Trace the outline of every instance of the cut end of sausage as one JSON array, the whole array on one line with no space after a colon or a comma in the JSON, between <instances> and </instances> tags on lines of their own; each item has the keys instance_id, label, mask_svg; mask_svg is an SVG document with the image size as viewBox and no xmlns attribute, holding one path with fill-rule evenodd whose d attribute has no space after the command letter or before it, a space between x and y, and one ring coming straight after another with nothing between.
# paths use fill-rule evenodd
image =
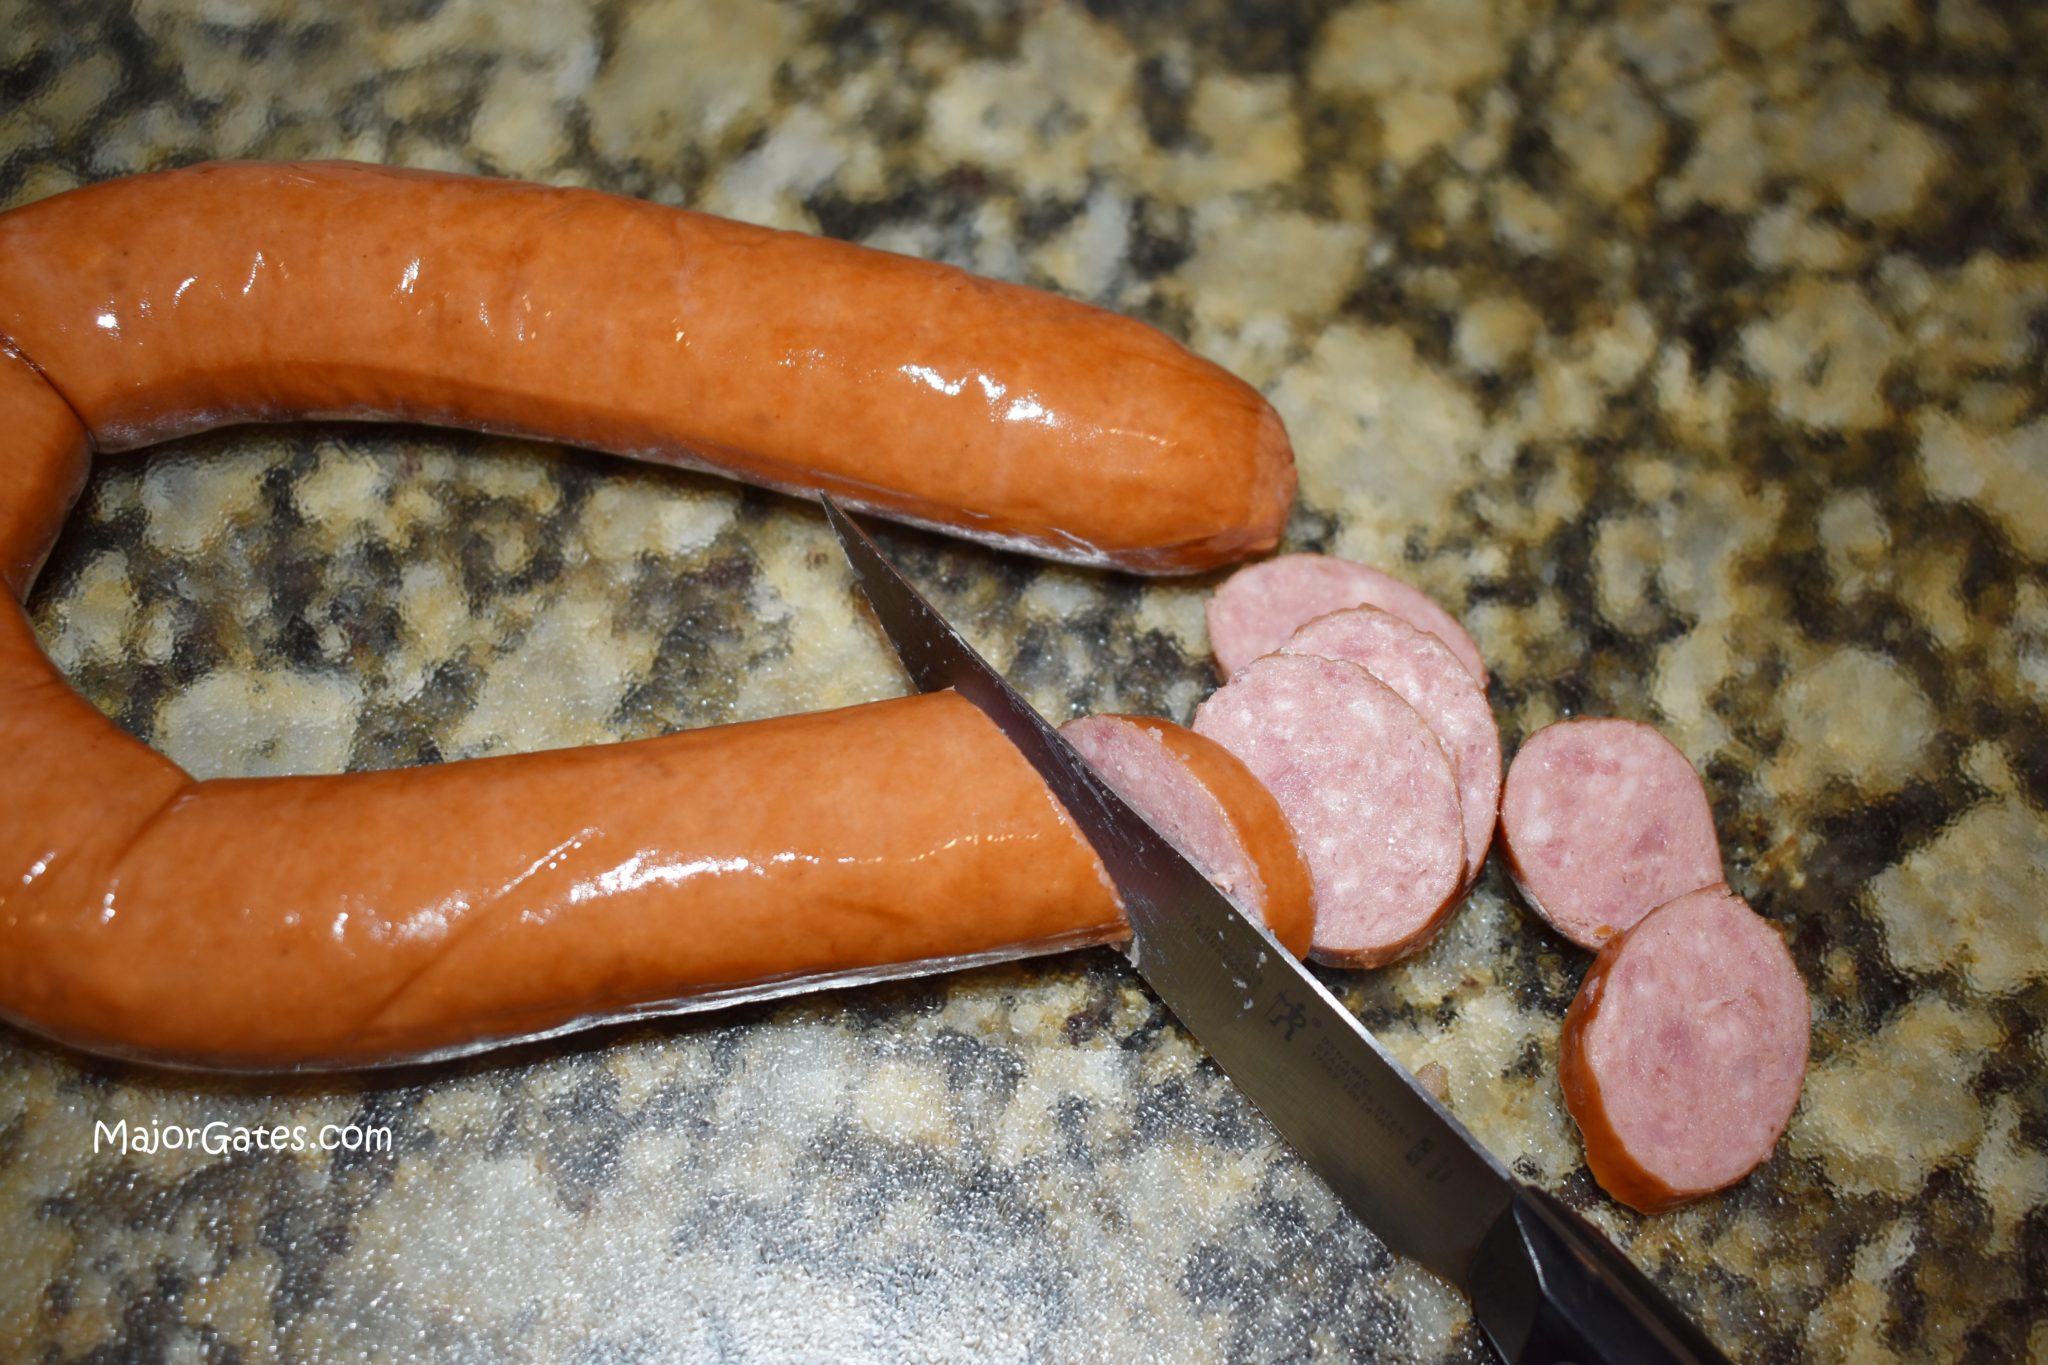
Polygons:
<instances>
[{"instance_id":1,"label":"cut end of sausage","mask_svg":"<svg viewBox=\"0 0 2048 1365\"><path fill-rule=\"evenodd\" d=\"M1213 654L1226 681L1248 662L1281 649L1293 632L1317 617L1347 608L1369 605L1388 612L1442 641L1484 690L1487 684L1486 666L1475 642L1454 617L1422 591L1377 569L1340 558L1315 554L1294 554L1267 560L1238 571L1217 590L1206 607Z\"/></svg>"},{"instance_id":2,"label":"cut end of sausage","mask_svg":"<svg viewBox=\"0 0 2048 1365\"><path fill-rule=\"evenodd\" d=\"M1214 742L1170 722L1150 717L1105 715L1078 718L1062 726L1060 731L1118 794L1149 817L1174 845L1246 914L1263 923L1297 956L1308 953L1314 921L1312 882L1292 832L1273 797L1237 758Z\"/></svg>"},{"instance_id":3,"label":"cut end of sausage","mask_svg":"<svg viewBox=\"0 0 2048 1365\"><path fill-rule=\"evenodd\" d=\"M1569 940L1595 950L1657 907L1688 892L1723 882L1718 836L1704 787L1687 757L1651 726L1623 719L1595 718L1561 722L1542 729L1521 747L1509 767L1501 802L1500 832L1511 873L1528 904Z\"/></svg>"},{"instance_id":4,"label":"cut end of sausage","mask_svg":"<svg viewBox=\"0 0 2048 1365\"><path fill-rule=\"evenodd\" d=\"M1584 1136L1589 1167L1600 1185L1616 1198L1642 1212L1658 1212L1732 1185L1769 1158L1797 1106L1808 1057L1810 1022L1806 986L1777 932L1725 886L1688 893L1652 912L1602 950L1567 1014L1561 1040L1560 1077L1568 1109Z\"/></svg>"},{"instance_id":5,"label":"cut end of sausage","mask_svg":"<svg viewBox=\"0 0 2048 1365\"><path fill-rule=\"evenodd\" d=\"M1450 760L1422 718L1394 692L1358 665L1312 656L1272 655L1247 665L1197 711L1193 727L1236 755L1271 792L1292 825L1315 886L1314 956L1337 965L1370 966L1394 960L1426 945L1444 921L1461 884L1465 858L1462 815Z\"/></svg>"},{"instance_id":6,"label":"cut end of sausage","mask_svg":"<svg viewBox=\"0 0 2048 1365\"><path fill-rule=\"evenodd\" d=\"M1494 833L1502 783L1502 760L1498 727L1484 690L1441 640L1389 612L1371 606L1341 610L1317 618L1298 629L1282 648L1283 653L1312 655L1353 663L1364 668L1413 707L1438 738L1453 762L1465 824L1465 879L1468 884L1480 873Z\"/></svg>"}]
</instances>

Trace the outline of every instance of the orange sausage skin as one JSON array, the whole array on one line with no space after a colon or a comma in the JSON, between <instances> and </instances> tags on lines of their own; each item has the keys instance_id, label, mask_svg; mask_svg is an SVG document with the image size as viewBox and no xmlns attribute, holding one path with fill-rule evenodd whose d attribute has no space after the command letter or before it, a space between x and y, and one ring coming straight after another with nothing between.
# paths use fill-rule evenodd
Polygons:
<instances>
[{"instance_id":1,"label":"orange sausage skin","mask_svg":"<svg viewBox=\"0 0 2048 1365\"><path fill-rule=\"evenodd\" d=\"M973 705L947 692L640 741L374 773L198 782L121 732L57 678L11 599L0 606L1 741L19 794L0 814L0 1016L83 1049L236 1069L359 1065L441 1054L737 985L985 953L1036 943L1075 945L1121 938L1120 907L1095 856L1023 759Z\"/></svg>"},{"instance_id":2,"label":"orange sausage skin","mask_svg":"<svg viewBox=\"0 0 2048 1365\"><path fill-rule=\"evenodd\" d=\"M353 1066L410 1060L543 1033L729 987L1027 948L1069 946L1122 938L1121 908L1098 858L1023 758L973 705L950 692L612 745L343 776L198 781L126 734L73 691L43 653L13 593L0 598L0 1019L83 1049L181 1064L256 1069ZM84 472L87 433L56 393L18 357L0 353L0 555L12 593L23 592Z\"/></svg>"},{"instance_id":3,"label":"orange sausage skin","mask_svg":"<svg viewBox=\"0 0 2048 1365\"><path fill-rule=\"evenodd\" d=\"M1643 1167L1633 1156L1607 1116L1607 1107L1599 1080L1585 1061L1584 1035L1593 1018L1601 982L1616 959L1625 931L1605 943L1568 1009L1562 1028L1559 1058L1559 1079L1568 1109L1581 1132L1588 1166L1599 1185L1617 1200L1645 1214L1663 1213L1691 1201L1698 1193L1675 1190Z\"/></svg>"},{"instance_id":4,"label":"orange sausage skin","mask_svg":"<svg viewBox=\"0 0 2048 1365\"><path fill-rule=\"evenodd\" d=\"M228 423L299 418L397 419L517 433L710 470L779 489L828 491L861 509L1043 555L1149 573L1193 572L1272 548L1295 492L1292 453L1278 416L1252 388L1152 328L1101 309L920 260L594 192L345 163L217 163L105 182L0 214L0 336L37 366L86 424L96 450L124 449Z\"/></svg>"},{"instance_id":5,"label":"orange sausage skin","mask_svg":"<svg viewBox=\"0 0 2048 1365\"><path fill-rule=\"evenodd\" d=\"M0 342L0 580L15 599L25 599L70 510L85 486L91 455L87 434L74 414L24 359Z\"/></svg>"},{"instance_id":6,"label":"orange sausage skin","mask_svg":"<svg viewBox=\"0 0 2048 1365\"><path fill-rule=\"evenodd\" d=\"M442 1053L735 985L982 953L1035 942L1095 943L1120 937L1119 909L1091 852L1023 761L973 705L949 693L606 746L348 776L195 782L113 730L74 698L44 688L43 705L9 705L0 736L47 795L57 767L79 772L77 786L140 778L112 801L79 789L6 821L0 1000L11 1020L76 1046L227 1067L351 1065ZM19 613L7 610L9 655L21 647ZM937 780L901 784L899 762Z\"/></svg>"}]
</instances>

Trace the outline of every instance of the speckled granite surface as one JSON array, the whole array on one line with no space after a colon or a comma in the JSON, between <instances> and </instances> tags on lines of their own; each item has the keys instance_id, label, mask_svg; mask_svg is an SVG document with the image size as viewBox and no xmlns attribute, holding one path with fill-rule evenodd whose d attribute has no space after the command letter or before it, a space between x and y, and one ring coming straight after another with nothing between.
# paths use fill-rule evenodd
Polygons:
<instances>
[{"instance_id":1,"label":"speckled granite surface","mask_svg":"<svg viewBox=\"0 0 2048 1365\"><path fill-rule=\"evenodd\" d=\"M1446 1067L1453 1107L1494 1150L1583 1209L1747 1359L2018 1358L2048 1354L2048 818L2048 382L2048 12L1888 0L1550 8L1515 0L1224 6L385 3L324 16L267 0L147 0L130 13L30 3L0 22L0 203L201 157L341 156L588 184L929 255L1096 300L1157 322L1266 389L1296 437L1304 493L1291 541L1392 565L1460 611L1491 659L1506 740L1582 710L1654 720L1707 772L1734 885L1784 930L1815 992L1814 1070L1778 1157L1734 1192L1658 1219L1627 1214L1591 1186L1553 1076L1558 1023L1587 960L1517 909L1496 870L1429 954L1390 971L1325 977L1404 1058ZM209 1082L82 1063L18 1035L0 1035L0 1355L12 1359L1215 1359L1480 1357L1461 1302L1356 1227L1107 950L907 986L842 993L401 1076L284 1084ZM779 498L577 452L406 429L322 427L227 433L104 464L32 602L48 648L98 704L198 773L339 770L621 738L898 692L818 516ZM1189 710L1209 686L1199 581L1140 585L902 532L887 543L1044 709ZM389 1155L93 1153L96 1121L145 1124L377 1122L396 1133Z\"/></svg>"}]
</instances>

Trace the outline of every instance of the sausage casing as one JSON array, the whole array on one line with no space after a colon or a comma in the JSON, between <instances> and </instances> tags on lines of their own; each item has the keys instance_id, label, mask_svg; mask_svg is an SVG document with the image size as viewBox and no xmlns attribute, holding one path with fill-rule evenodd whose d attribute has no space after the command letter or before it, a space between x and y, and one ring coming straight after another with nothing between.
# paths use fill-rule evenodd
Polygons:
<instances>
[{"instance_id":1,"label":"sausage casing","mask_svg":"<svg viewBox=\"0 0 2048 1365\"><path fill-rule=\"evenodd\" d=\"M397 419L532 435L651 460L695 465L775 488L828 491L854 507L1057 558L1148 572L1192 572L1275 545L1295 491L1292 454L1279 418L1252 388L1144 323L1036 290L985 280L944 265L590 191L343 163L217 163L99 183L0 214L0 334L36 365L86 423L97 450L124 449L228 423L319 417Z\"/></svg>"}]
</instances>

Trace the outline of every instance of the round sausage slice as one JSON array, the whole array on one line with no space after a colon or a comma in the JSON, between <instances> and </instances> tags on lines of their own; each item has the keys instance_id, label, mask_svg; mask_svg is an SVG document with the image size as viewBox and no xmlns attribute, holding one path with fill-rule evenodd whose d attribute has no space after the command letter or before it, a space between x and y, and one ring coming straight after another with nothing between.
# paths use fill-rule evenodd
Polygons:
<instances>
[{"instance_id":1,"label":"round sausage slice","mask_svg":"<svg viewBox=\"0 0 2048 1365\"><path fill-rule=\"evenodd\" d=\"M1359 664L1414 708L1434 732L1453 761L1465 823L1466 882L1478 877L1494 833L1502 783L1502 760L1498 727L1484 691L1440 639L1379 608L1361 607L1330 613L1303 625L1282 648L1283 653L1313 655Z\"/></svg>"},{"instance_id":2,"label":"round sausage slice","mask_svg":"<svg viewBox=\"0 0 2048 1365\"><path fill-rule=\"evenodd\" d=\"M1603 948L1566 1015L1560 1046L1560 1078L1567 1106L1584 1137L1588 1163L1597 1181L1615 1198L1643 1212L1658 1212L1734 1184L1768 1158L1789 1122L1801 1092L1809 1047L1809 1004L1803 979L1776 931L1724 886L1688 893L1652 912Z\"/></svg>"},{"instance_id":3,"label":"round sausage slice","mask_svg":"<svg viewBox=\"0 0 2048 1365\"><path fill-rule=\"evenodd\" d=\"M1280 649L1296 629L1319 616L1349 607L1371 606L1380 608L1441 639L1484 689L1488 673L1476 644L1455 618L1423 592L1377 569L1340 558L1314 554L1294 554L1267 560L1238 571L1209 599L1206 612L1212 647L1221 674L1228 680L1249 661Z\"/></svg>"},{"instance_id":4,"label":"round sausage slice","mask_svg":"<svg viewBox=\"0 0 2048 1365\"><path fill-rule=\"evenodd\" d=\"M1688 758L1651 726L1623 719L1595 718L1561 722L1542 729L1520 748L1509 768L1501 804L1500 831L1511 872L1526 902L1566 938L1595 950L1657 906L1694 890L1724 881L1718 839L1704 789Z\"/></svg>"},{"instance_id":5,"label":"round sausage slice","mask_svg":"<svg viewBox=\"0 0 2048 1365\"><path fill-rule=\"evenodd\" d=\"M1217 743L1171 722L1152 717L1104 715L1078 718L1062 726L1060 731L1118 794L1149 817L1166 837L1247 914L1267 925L1285 946L1298 956L1308 953L1314 922L1313 884L1292 830L1275 799L1241 761Z\"/></svg>"},{"instance_id":6,"label":"round sausage slice","mask_svg":"<svg viewBox=\"0 0 2048 1365\"><path fill-rule=\"evenodd\" d=\"M1369 967L1421 949L1444 922L1463 878L1463 824L1451 762L1423 719L1392 690L1355 664L1309 656L1273 655L1250 663L1198 709L1193 727L1237 755L1272 793L1294 829L1314 884L1316 911L1313 957L1337 965Z\"/></svg>"}]
</instances>

